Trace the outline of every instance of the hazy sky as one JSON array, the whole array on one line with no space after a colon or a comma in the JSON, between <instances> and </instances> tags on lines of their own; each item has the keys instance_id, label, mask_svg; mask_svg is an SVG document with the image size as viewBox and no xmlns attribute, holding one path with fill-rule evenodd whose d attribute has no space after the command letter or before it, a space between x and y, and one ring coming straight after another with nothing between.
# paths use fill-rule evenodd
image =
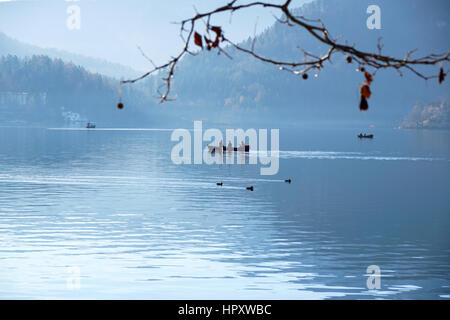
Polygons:
<instances>
[{"instance_id":1,"label":"hazy sky","mask_svg":"<svg viewBox=\"0 0 450 320\"><path fill-rule=\"evenodd\" d=\"M82 0L76 1L54 0L16 0L8 1L0 0L0 31L21 41L45 47L51 47L91 56L100 57L114 62L118 62L142 70L148 68L149 64L141 55L137 49L138 44L156 63L163 63L172 55L176 54L182 43L179 37L179 26L172 23L194 15L194 6L200 11L209 10L228 3L230 0L123 0ZM227 36L236 40L241 40L253 35L256 22L258 32L262 31L274 21L272 14L279 14L273 10L250 10L235 13L230 21L230 16L226 15L213 22L224 26ZM65 24L69 16L67 10L72 4L80 7L81 30L69 30ZM298 6L312 0L294 0L292 6ZM241 0L241 4L249 1Z\"/></svg>"}]
</instances>

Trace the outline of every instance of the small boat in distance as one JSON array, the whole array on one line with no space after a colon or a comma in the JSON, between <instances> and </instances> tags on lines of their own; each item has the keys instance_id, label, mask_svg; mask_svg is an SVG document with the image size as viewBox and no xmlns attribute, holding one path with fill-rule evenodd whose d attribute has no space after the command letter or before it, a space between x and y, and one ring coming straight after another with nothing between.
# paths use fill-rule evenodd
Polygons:
<instances>
[{"instance_id":1,"label":"small boat in distance","mask_svg":"<svg viewBox=\"0 0 450 320\"><path fill-rule=\"evenodd\" d=\"M369 134L369 135L360 133L358 136L358 138L362 139L364 138L373 139L374 137L374 135L373 134Z\"/></svg>"},{"instance_id":2,"label":"small boat in distance","mask_svg":"<svg viewBox=\"0 0 450 320\"><path fill-rule=\"evenodd\" d=\"M232 151L239 152L237 151L248 152L250 151L250 145L246 145L237 147L231 147L229 150L227 146L222 146L222 150L220 147L216 146L212 146L208 145L209 151L211 153L219 152Z\"/></svg>"},{"instance_id":3,"label":"small boat in distance","mask_svg":"<svg viewBox=\"0 0 450 320\"><path fill-rule=\"evenodd\" d=\"M96 124L91 122L88 122L86 126L87 129L92 129L96 128Z\"/></svg>"},{"instance_id":4,"label":"small boat in distance","mask_svg":"<svg viewBox=\"0 0 450 320\"><path fill-rule=\"evenodd\" d=\"M223 149L223 151L242 151L249 152L250 150L250 146L248 145L244 145L246 146L235 147L229 150L228 149L228 148L224 146Z\"/></svg>"}]
</instances>

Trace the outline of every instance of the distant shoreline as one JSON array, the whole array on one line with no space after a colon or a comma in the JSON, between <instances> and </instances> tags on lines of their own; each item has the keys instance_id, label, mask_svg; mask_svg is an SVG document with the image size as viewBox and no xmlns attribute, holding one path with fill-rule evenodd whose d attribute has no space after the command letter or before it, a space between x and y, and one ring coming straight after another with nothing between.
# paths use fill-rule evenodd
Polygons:
<instances>
[{"instance_id":1,"label":"distant shoreline","mask_svg":"<svg viewBox=\"0 0 450 320\"><path fill-rule=\"evenodd\" d=\"M436 102L423 106L420 104L416 105L408 115L402 122L398 128L405 129L434 129L432 130L439 129L450 130L450 105L448 101L444 101L440 102Z\"/></svg>"}]
</instances>

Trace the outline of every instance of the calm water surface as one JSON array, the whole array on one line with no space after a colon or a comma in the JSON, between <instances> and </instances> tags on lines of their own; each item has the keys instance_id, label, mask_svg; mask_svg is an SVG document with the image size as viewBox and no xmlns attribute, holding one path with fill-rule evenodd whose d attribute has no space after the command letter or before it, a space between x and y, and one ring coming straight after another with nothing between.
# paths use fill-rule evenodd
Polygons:
<instances>
[{"instance_id":1,"label":"calm water surface","mask_svg":"<svg viewBox=\"0 0 450 320\"><path fill-rule=\"evenodd\" d=\"M194 165L176 166L170 162L170 130L72 130L0 128L0 298L53 298L230 299L446 299L450 298L450 131L426 131L375 130L374 141L359 141L354 129L280 130L280 173L275 176L260 176L258 165ZM380 290L368 290L366 268L378 264L382 273ZM249 185L256 187L254 193L244 190ZM215 186L218 181L224 181L224 187ZM287 178L293 179L290 185L282 181Z\"/></svg>"}]
</instances>

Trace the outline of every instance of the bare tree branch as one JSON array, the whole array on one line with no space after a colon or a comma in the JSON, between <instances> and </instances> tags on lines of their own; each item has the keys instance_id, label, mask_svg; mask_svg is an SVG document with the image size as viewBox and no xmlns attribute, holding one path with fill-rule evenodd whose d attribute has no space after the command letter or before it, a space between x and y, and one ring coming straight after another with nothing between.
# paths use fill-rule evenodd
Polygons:
<instances>
[{"instance_id":1,"label":"bare tree branch","mask_svg":"<svg viewBox=\"0 0 450 320\"><path fill-rule=\"evenodd\" d=\"M169 95L176 66L186 54L193 55L197 54L190 50L191 42L194 37L194 45L203 48L203 40L205 41L207 50L215 49L231 58L223 46L229 46L252 57L265 63L272 64L283 70L307 77L306 72L315 69L319 71L323 68L325 62L330 62L332 56L336 53L340 53L346 57L348 63L356 62L360 70L364 70L363 66L374 68L374 73L381 69L396 69L401 76L403 68L409 70L417 76L426 80L438 77L441 83L448 72L443 70L443 63L450 61L450 51L442 54L432 54L416 58L412 57L417 49L407 52L403 59L385 55L381 53L383 47L379 38L376 53L363 51L347 44L340 43L338 38L332 38L329 31L321 20L311 20L301 16L297 16L292 13L289 7L291 0L287 0L282 4L276 4L271 2L257 1L244 4L237 4L237 0L233 0L228 4L211 11L202 13L196 12L195 16L180 22L180 35L184 42L184 46L180 53L165 64L157 66L141 51L144 56L153 64L154 68L138 78L121 81L121 84L134 83L158 72L165 72L164 81L164 92L159 95L160 102L170 101ZM303 61L283 61L261 55L254 51L254 41L250 48L245 48L225 37L221 27L210 25L211 17L224 13L230 13L230 20L232 14L237 11L257 7L275 9L283 14L283 18L276 18L278 22L292 27L296 27L306 30L314 38L328 47L327 52L321 56L310 53L299 47L296 47L304 53ZM441 64L439 74L425 75L417 70L417 66L431 66ZM203 37L195 31L197 22L203 22L205 26L205 33ZM216 40L211 39L211 33L216 33Z\"/></svg>"}]
</instances>

